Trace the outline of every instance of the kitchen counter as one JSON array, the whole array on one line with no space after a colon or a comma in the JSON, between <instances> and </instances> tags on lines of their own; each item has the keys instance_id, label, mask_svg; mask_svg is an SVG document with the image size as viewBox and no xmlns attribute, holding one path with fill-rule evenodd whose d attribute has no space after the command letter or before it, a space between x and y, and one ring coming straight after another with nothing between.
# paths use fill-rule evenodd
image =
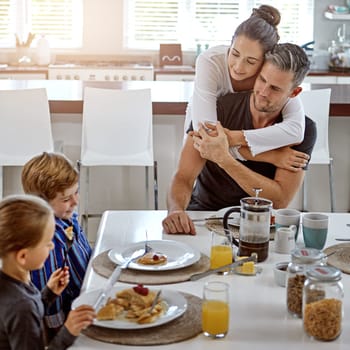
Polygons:
<instances>
[{"instance_id":1,"label":"kitchen counter","mask_svg":"<svg viewBox=\"0 0 350 350\"><path fill-rule=\"evenodd\" d=\"M81 114L83 107L83 91L85 86L116 89L135 89L150 88L152 92L153 110L153 114L158 115L184 115L186 110L187 103L192 95L193 86L193 82L167 81L136 81L114 82L79 81L63 80L0 80L0 90L34 88L46 88L49 100L51 113L68 113L72 114L76 113ZM304 89L320 89L330 87L332 90L330 112L330 116L339 116L350 117L350 85L332 84L304 84Z\"/></svg>"}]
</instances>

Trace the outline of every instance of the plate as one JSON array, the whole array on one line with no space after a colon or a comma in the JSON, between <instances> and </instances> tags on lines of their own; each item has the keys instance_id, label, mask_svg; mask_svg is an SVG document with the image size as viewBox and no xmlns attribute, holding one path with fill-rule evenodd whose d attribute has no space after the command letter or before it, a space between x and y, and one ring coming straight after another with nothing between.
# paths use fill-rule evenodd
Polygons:
<instances>
[{"instance_id":1,"label":"plate","mask_svg":"<svg viewBox=\"0 0 350 350\"><path fill-rule=\"evenodd\" d=\"M228 224L235 227L239 227L240 225L240 213L238 212L234 212L232 213L231 213L228 220ZM223 208L218 211L217 212L214 217L222 218L224 215L231 207L225 207L227 208ZM276 224L272 224L271 223L270 228L274 228ZM274 217L274 211L272 211L272 217Z\"/></svg>"},{"instance_id":2,"label":"plate","mask_svg":"<svg viewBox=\"0 0 350 350\"><path fill-rule=\"evenodd\" d=\"M167 256L167 263L162 265L147 265L139 264L136 262L131 262L128 268L136 270L151 271L162 271L178 269L189 266L200 260L200 253L199 251L184 243L170 240L151 240L147 243L153 248L155 253L159 252ZM144 249L145 241L129 244L122 252L118 249L113 249L109 251L108 255L111 261L119 265L123 263L137 250Z\"/></svg>"},{"instance_id":3,"label":"plate","mask_svg":"<svg viewBox=\"0 0 350 350\"><path fill-rule=\"evenodd\" d=\"M132 329L132 330L155 327L169 322L181 316L186 311L187 307L187 302L184 296L178 292L162 289L162 298L166 303L168 307L166 313L158 318L155 322L146 324L139 324L126 320L119 320L101 321L95 320L93 325L101 327L116 329ZM93 305L97 298L98 294L101 290L94 290L89 292L88 292L81 295L73 301L72 306L73 309L83 304ZM112 294L113 294L126 288L119 287L112 287Z\"/></svg>"}]
</instances>

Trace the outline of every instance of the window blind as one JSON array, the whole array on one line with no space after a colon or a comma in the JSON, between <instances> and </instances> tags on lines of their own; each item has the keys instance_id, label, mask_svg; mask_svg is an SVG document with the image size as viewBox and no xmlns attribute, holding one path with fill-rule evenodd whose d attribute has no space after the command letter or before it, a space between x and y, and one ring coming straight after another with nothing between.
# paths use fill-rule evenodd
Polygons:
<instances>
[{"instance_id":1,"label":"window blind","mask_svg":"<svg viewBox=\"0 0 350 350\"><path fill-rule=\"evenodd\" d=\"M194 50L198 43L208 45L230 44L232 35L238 24L249 17L253 8L265 4L269 4L279 9L282 19L278 28L281 38L281 42L292 42L300 45L313 39L313 0L265 0L261 1L251 0L202 1L188 0L171 1L149 0L124 0L124 47L132 49L158 49L160 43L181 43L183 49Z\"/></svg>"},{"instance_id":2,"label":"window blind","mask_svg":"<svg viewBox=\"0 0 350 350\"><path fill-rule=\"evenodd\" d=\"M43 33L48 39L52 48L76 48L82 46L83 17L83 0L0 0L0 45L3 47L15 47L15 34L18 35L21 41L25 41L29 32L37 35L38 38Z\"/></svg>"}]
</instances>

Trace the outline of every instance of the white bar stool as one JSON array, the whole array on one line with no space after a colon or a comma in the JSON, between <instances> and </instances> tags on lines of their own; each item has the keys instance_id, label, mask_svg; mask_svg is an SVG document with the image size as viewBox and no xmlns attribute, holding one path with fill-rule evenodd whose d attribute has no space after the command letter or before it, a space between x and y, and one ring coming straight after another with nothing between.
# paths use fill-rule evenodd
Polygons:
<instances>
[{"instance_id":1,"label":"white bar stool","mask_svg":"<svg viewBox=\"0 0 350 350\"><path fill-rule=\"evenodd\" d=\"M328 165L329 175L330 206L331 212L335 212L335 201L334 178L334 172L333 159L330 155L329 148L329 135L328 131L329 127L329 113L331 88L323 89L302 91L300 95L304 108L305 114L316 122L317 132L317 137L316 141L309 164L311 165ZM306 171L306 174L303 185L303 200L302 209L303 211L307 210L307 181L309 180Z\"/></svg>"},{"instance_id":2,"label":"white bar stool","mask_svg":"<svg viewBox=\"0 0 350 350\"><path fill-rule=\"evenodd\" d=\"M84 230L88 235L88 217L98 217L102 214L94 214L89 212L89 167L104 166L146 166L146 196L148 196L149 180L148 171L149 167L153 167L153 179L154 209L158 209L158 183L157 164L154 160L153 147L152 103L150 89L132 90L103 89L90 87L86 87L84 91L81 156L78 163L80 169L86 167L86 187L80 187L80 192L85 195L84 209L81 214Z\"/></svg>"},{"instance_id":3,"label":"white bar stool","mask_svg":"<svg viewBox=\"0 0 350 350\"><path fill-rule=\"evenodd\" d=\"M49 107L46 89L42 88L38 89L0 90L0 109L1 113L0 124L0 200L3 196L3 166L22 166L32 157L45 151L50 152L54 150Z\"/></svg>"}]
</instances>

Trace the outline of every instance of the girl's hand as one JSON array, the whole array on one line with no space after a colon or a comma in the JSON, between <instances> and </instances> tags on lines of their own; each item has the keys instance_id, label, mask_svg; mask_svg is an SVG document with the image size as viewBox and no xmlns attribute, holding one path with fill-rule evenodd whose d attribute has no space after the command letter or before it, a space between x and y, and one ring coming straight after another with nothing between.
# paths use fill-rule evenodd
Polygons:
<instances>
[{"instance_id":1,"label":"girl's hand","mask_svg":"<svg viewBox=\"0 0 350 350\"><path fill-rule=\"evenodd\" d=\"M271 151L274 155L273 159L273 163L276 167L283 168L290 171L295 172L301 171L307 164L310 157L306 154L302 152L297 151L287 146Z\"/></svg>"},{"instance_id":2,"label":"girl's hand","mask_svg":"<svg viewBox=\"0 0 350 350\"><path fill-rule=\"evenodd\" d=\"M70 275L69 274L69 269L66 265L65 267L61 268L58 269L51 274L50 278L47 283L48 288L54 293L59 296L67 286L69 282Z\"/></svg>"},{"instance_id":3,"label":"girl's hand","mask_svg":"<svg viewBox=\"0 0 350 350\"><path fill-rule=\"evenodd\" d=\"M64 325L73 336L78 336L82 330L86 328L90 325L91 325L93 321L96 316L95 310L89 305L82 305L69 312L67 319Z\"/></svg>"}]
</instances>

